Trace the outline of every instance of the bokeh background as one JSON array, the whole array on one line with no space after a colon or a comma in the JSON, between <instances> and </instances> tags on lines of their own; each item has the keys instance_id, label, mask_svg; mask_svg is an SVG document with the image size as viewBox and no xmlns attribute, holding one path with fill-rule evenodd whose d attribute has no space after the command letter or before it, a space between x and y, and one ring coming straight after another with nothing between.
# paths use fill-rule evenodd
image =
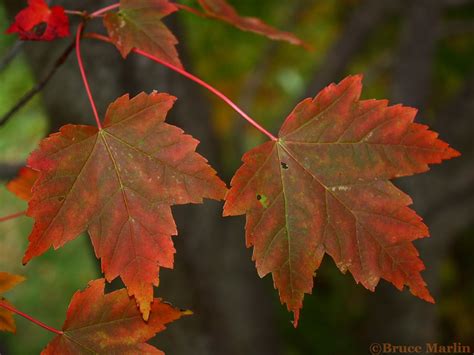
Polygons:
<instances>
[{"instance_id":1,"label":"bokeh background","mask_svg":"<svg viewBox=\"0 0 474 355\"><path fill-rule=\"evenodd\" d=\"M381 281L375 294L355 284L351 275L341 275L330 258L326 257L316 279L313 295L306 296L299 328L294 329L290 322L292 317L279 302L270 277L260 280L244 244L244 217L222 219L220 203L207 201L203 206L186 206L173 208L178 225L176 269L161 271L161 284L155 294L181 307L194 310L195 315L174 323L152 341L160 348L173 355L238 355L368 354L372 342L415 345L433 342L448 344L460 342L474 350L474 136L474 0L234 0L230 2L243 14L257 16L282 29L296 33L314 46L313 52L240 31L217 21L202 19L188 13L173 15L166 21L181 40L179 51L187 68L231 97L257 120L276 133L287 114L303 98L314 95L323 87L352 73L364 73L364 98L390 98L392 103L402 103L419 108L418 122L427 124L440 133L441 137L463 153L462 157L435 167L428 174L397 180L399 186L414 197L414 207L430 227L433 237L415 242L428 269L423 274L437 301L436 305L427 304ZM102 114L110 102L121 94L155 90L170 92L179 99L169 119L202 141L198 150L208 158L227 183L240 164L241 153L262 142L264 138L226 106L197 85L145 59L132 56L124 62L112 46L87 40L82 46L94 96ZM61 327L70 298L74 292L85 287L88 281L100 277L100 268L85 234L57 251L50 251L23 267L21 261L33 221L23 217L0 224L0 270L25 275L28 280L6 295L18 308L55 327ZM93 124L93 119L73 54L41 94L0 127L0 216L23 210L27 206L5 190L2 184L15 176L29 154L44 136L66 123ZM27 1L0 0L0 117L47 72L71 39L47 43L20 43L4 33L14 15ZM53 336L19 317L17 335L0 334L1 355L39 353ZM110 1L53 1L70 9L95 9L114 3ZM182 1L193 7L195 1Z\"/></svg>"}]
</instances>

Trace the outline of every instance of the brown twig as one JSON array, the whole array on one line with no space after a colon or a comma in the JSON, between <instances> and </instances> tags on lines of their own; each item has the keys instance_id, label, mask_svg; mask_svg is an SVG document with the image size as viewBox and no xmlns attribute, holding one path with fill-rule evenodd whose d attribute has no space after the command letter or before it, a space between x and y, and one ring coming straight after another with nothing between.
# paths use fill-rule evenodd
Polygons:
<instances>
[{"instance_id":1,"label":"brown twig","mask_svg":"<svg viewBox=\"0 0 474 355\"><path fill-rule=\"evenodd\" d=\"M7 68L10 63L20 52L22 46L24 42L23 42L19 40L18 41L14 43L5 55L0 61L0 72L1 72Z\"/></svg>"},{"instance_id":2,"label":"brown twig","mask_svg":"<svg viewBox=\"0 0 474 355\"><path fill-rule=\"evenodd\" d=\"M0 126L2 126L17 112L24 106L37 94L42 91L57 71L64 63L68 57L75 47L75 41L73 41L65 50L56 61L53 66L43 79L41 80L32 88L0 119Z\"/></svg>"}]
</instances>

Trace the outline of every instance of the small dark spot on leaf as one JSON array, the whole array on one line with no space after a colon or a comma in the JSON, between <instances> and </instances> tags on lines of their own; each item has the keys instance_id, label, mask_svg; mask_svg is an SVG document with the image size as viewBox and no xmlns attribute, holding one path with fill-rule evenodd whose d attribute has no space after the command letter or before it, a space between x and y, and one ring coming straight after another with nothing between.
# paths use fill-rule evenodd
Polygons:
<instances>
[{"instance_id":1,"label":"small dark spot on leaf","mask_svg":"<svg viewBox=\"0 0 474 355\"><path fill-rule=\"evenodd\" d=\"M281 167L286 170L287 168L288 170L288 165L286 163L282 162L281 163Z\"/></svg>"},{"instance_id":2,"label":"small dark spot on leaf","mask_svg":"<svg viewBox=\"0 0 474 355\"><path fill-rule=\"evenodd\" d=\"M60 202L64 201L65 198L61 196L62 197L58 197L58 201Z\"/></svg>"},{"instance_id":3,"label":"small dark spot on leaf","mask_svg":"<svg viewBox=\"0 0 474 355\"><path fill-rule=\"evenodd\" d=\"M32 32L33 32L38 36L42 36L45 32L47 27L47 23L45 22L43 22L33 27Z\"/></svg>"},{"instance_id":4,"label":"small dark spot on leaf","mask_svg":"<svg viewBox=\"0 0 474 355\"><path fill-rule=\"evenodd\" d=\"M259 202L262 198L263 197L259 194L257 194L257 200L259 200Z\"/></svg>"}]
</instances>

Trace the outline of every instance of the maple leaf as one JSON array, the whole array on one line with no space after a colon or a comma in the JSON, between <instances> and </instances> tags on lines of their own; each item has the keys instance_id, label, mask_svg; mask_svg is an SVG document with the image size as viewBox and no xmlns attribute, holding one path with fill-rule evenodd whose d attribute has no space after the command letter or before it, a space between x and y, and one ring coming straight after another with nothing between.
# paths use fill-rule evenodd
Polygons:
<instances>
[{"instance_id":1,"label":"maple leaf","mask_svg":"<svg viewBox=\"0 0 474 355\"><path fill-rule=\"evenodd\" d=\"M18 284L24 281L25 279L24 277L4 272L0 272L0 295L16 286ZM15 333L16 329L15 322L13 316L11 312L5 309L0 307L0 331L6 331ZM0 298L2 302L9 304L4 298Z\"/></svg>"},{"instance_id":2,"label":"maple leaf","mask_svg":"<svg viewBox=\"0 0 474 355\"><path fill-rule=\"evenodd\" d=\"M18 33L22 40L35 40L50 41L59 38L70 36L69 24L69 20L65 13L63 8L59 6L53 6L50 9L44 0L28 0L28 7L22 10L16 15L14 23L7 29L7 33Z\"/></svg>"},{"instance_id":3,"label":"maple leaf","mask_svg":"<svg viewBox=\"0 0 474 355\"><path fill-rule=\"evenodd\" d=\"M44 252L51 246L57 249L87 229L90 235L96 255L101 260L106 279L110 281L120 276L127 288L130 296L135 297L145 320L149 318L150 304L153 300L153 285L158 286L158 272L160 267L172 268L175 250L170 236L177 234L170 206L178 204L201 203L203 198L224 199L226 187L203 157L195 152L198 141L183 132L180 128L164 123L165 117L175 100L172 95L153 93L149 95L142 93L132 99L127 95L121 97L109 106L102 131L92 126L67 125L41 142L39 150L33 152L28 161L29 166L41 173L34 187L27 214L36 220L23 261L25 263Z\"/></svg>"},{"instance_id":4,"label":"maple leaf","mask_svg":"<svg viewBox=\"0 0 474 355\"><path fill-rule=\"evenodd\" d=\"M116 13L108 13L104 19L104 23L113 42L124 58L135 48L142 50L150 54L178 67L182 68L178 53L175 47L178 41L172 33L160 19L178 10L177 6L167 0L120 0L120 11Z\"/></svg>"},{"instance_id":5,"label":"maple leaf","mask_svg":"<svg viewBox=\"0 0 474 355\"><path fill-rule=\"evenodd\" d=\"M275 287L279 290L281 300L294 313L296 326L305 293L311 293L314 273L319 267L325 253L329 254L342 272L350 271L356 282L373 291L381 278L391 282L400 290L407 284L413 295L430 302L434 302L420 274L425 267L411 241L428 236L428 230L418 215L408 207L413 201L392 184L389 179L428 171L428 166L459 155L424 125L413 123L416 113L415 109L399 105L389 106L386 100L359 100L362 88L361 75L347 78L337 85L333 84L324 89L313 99L307 99L300 103L283 123L277 142L268 142L246 153L243 158L244 163L231 181L232 187L226 198L224 215L247 214L246 231L247 246L254 246L253 256L260 277L272 272Z\"/></svg>"},{"instance_id":6,"label":"maple leaf","mask_svg":"<svg viewBox=\"0 0 474 355\"><path fill-rule=\"evenodd\" d=\"M145 342L151 338L157 333L166 329L165 325L178 319L185 315L191 315L191 311L182 311L173 307L159 299L154 299L149 320L144 322L133 301L129 298L125 289L118 290L108 294L104 294L105 279L101 279L90 282L87 289L75 293L68 308L66 320L62 329L64 334L56 336L42 352L43 355L56 354L81 354L85 353L104 354L135 354L139 353L154 354L165 354Z\"/></svg>"},{"instance_id":7,"label":"maple leaf","mask_svg":"<svg viewBox=\"0 0 474 355\"><path fill-rule=\"evenodd\" d=\"M285 41L295 45L307 46L303 41L291 33L282 31L270 26L257 18L251 17L243 17L238 14L234 7L233 7L224 0L199 0L199 3L206 12L208 16L224 21L242 30L252 32L263 35L271 39Z\"/></svg>"},{"instance_id":8,"label":"maple leaf","mask_svg":"<svg viewBox=\"0 0 474 355\"><path fill-rule=\"evenodd\" d=\"M29 201L32 195L32 188L39 175L38 172L28 167L21 168L17 177L12 180L6 185L7 189L21 199L27 201Z\"/></svg>"}]
</instances>

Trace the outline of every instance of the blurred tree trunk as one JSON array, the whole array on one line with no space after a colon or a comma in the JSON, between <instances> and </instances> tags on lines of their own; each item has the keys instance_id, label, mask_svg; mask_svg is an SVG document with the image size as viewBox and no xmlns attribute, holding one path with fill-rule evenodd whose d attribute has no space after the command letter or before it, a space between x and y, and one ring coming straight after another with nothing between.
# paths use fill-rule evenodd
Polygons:
<instances>
[{"instance_id":1,"label":"blurred tree trunk","mask_svg":"<svg viewBox=\"0 0 474 355\"><path fill-rule=\"evenodd\" d=\"M397 10L401 8L404 0L391 0L387 1L375 0L363 0L348 21L337 41L331 47L325 57L321 66L316 69L304 93L303 97L313 97L323 88L332 82L341 80L344 73L347 69L347 67L354 58L367 44L370 37L385 20Z\"/></svg>"},{"instance_id":2,"label":"blurred tree trunk","mask_svg":"<svg viewBox=\"0 0 474 355\"><path fill-rule=\"evenodd\" d=\"M244 227L241 219L222 219L221 214L221 203L207 201L203 206L185 206L172 209L177 221L179 235L175 240L177 252L175 271L162 270L160 287L156 291L156 295L180 307L192 309L196 315L170 325L168 330L158 337L159 347L173 355L252 354L278 354L278 345L274 327L272 303L266 301L265 284L258 280L250 255L244 244ZM146 59L133 56L123 62L115 47L90 40L84 40L82 45L85 65L99 113L104 114L108 104L124 93L135 95L141 91L149 92L155 90L168 92L180 98L170 115L169 121L178 125L202 142L198 149L219 172L220 168L219 146L210 122L210 107L200 87ZM61 126L67 123L93 124L93 118L76 62L76 57L72 55L43 92L43 98L51 123L51 131L55 131ZM27 43L23 49L37 78L56 58L70 39L49 43ZM192 64L188 60L183 32L177 22L172 22L172 26L183 44L179 48L184 65L192 72ZM91 7L91 2L67 0L61 2L68 9L82 9L83 5ZM12 17L24 3L13 0L6 0L5 4ZM93 9L110 4L106 1L93 1ZM88 27L92 30L97 30L92 23ZM80 289L86 285L76 285Z\"/></svg>"},{"instance_id":3,"label":"blurred tree trunk","mask_svg":"<svg viewBox=\"0 0 474 355\"><path fill-rule=\"evenodd\" d=\"M471 212L474 207L472 188L474 180L474 169L471 162L473 151L470 135L473 127L472 116L474 112L473 89L474 80L467 78L465 85L457 97L435 116L435 120L428 122L426 114L429 110L435 59L441 33L444 5L452 5L441 0L415 0L406 10L400 36L400 44L395 64L392 92L392 102L412 106L419 109L418 122L429 125L440 133L441 137L463 153L463 157L432 167L429 173L400 180L397 184L414 199L414 209L423 217L430 230L431 238L416 242L421 256L427 268L423 275L435 299L440 300L441 279L440 274L441 267L456 236L473 222L473 217ZM375 304L370 325L372 341L389 341L396 344L421 344L440 341L439 332L439 314L436 305L431 305L416 298L406 292L402 295L384 283L372 298Z\"/></svg>"},{"instance_id":4,"label":"blurred tree trunk","mask_svg":"<svg viewBox=\"0 0 474 355\"><path fill-rule=\"evenodd\" d=\"M400 103L418 108L422 113L425 109L430 92L434 58L439 36L442 7L440 0L415 0L411 5L406 7L400 35L400 44L395 59L394 77L392 87L392 104ZM383 283L374 297L376 301L373 313L372 333L376 341L389 341L395 344L422 344L435 341L437 332L437 323L435 307L414 297L407 292L400 294L391 287ZM427 270L422 274L435 298L439 295L439 267L444 252L433 239L416 242L422 258L427 266ZM411 177L407 180L401 179L395 183L414 198L416 210L422 217L429 204L427 192L420 184L428 182L434 178L431 174L426 177ZM431 230L434 237L439 235L437 230ZM418 115L417 122L423 122L423 118ZM450 168L444 165L443 172ZM437 193L432 190L429 194Z\"/></svg>"}]
</instances>

